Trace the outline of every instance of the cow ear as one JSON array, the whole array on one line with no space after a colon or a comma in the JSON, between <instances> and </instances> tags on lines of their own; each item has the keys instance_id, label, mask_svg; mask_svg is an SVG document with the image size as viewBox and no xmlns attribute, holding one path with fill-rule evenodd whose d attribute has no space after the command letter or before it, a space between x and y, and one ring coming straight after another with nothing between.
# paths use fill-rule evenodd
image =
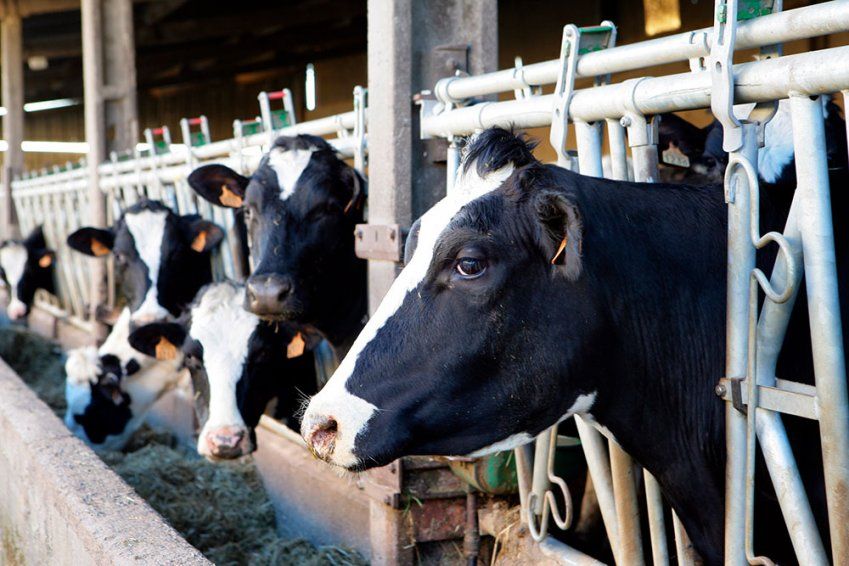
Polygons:
<instances>
[{"instance_id":1,"label":"cow ear","mask_svg":"<svg viewBox=\"0 0 849 566\"><path fill-rule=\"evenodd\" d=\"M47 247L44 235L42 226L40 225L33 229L24 241L24 246L28 249L42 249Z\"/></svg>"},{"instance_id":2,"label":"cow ear","mask_svg":"<svg viewBox=\"0 0 849 566\"><path fill-rule=\"evenodd\" d=\"M75 250L88 255L96 257L101 257L110 254L114 244L114 237L111 231L92 227L85 227L76 231L68 236L67 242L70 247Z\"/></svg>"},{"instance_id":3,"label":"cow ear","mask_svg":"<svg viewBox=\"0 0 849 566\"><path fill-rule=\"evenodd\" d=\"M228 208L238 208L242 206L249 178L241 175L228 167L217 164L211 164L197 168L189 175L188 182L194 191L211 203Z\"/></svg>"},{"instance_id":4,"label":"cow ear","mask_svg":"<svg viewBox=\"0 0 849 566\"><path fill-rule=\"evenodd\" d=\"M53 264L55 260L55 251L48 249L40 249L36 252L38 256L37 263L40 268L45 269L50 268Z\"/></svg>"},{"instance_id":5,"label":"cow ear","mask_svg":"<svg viewBox=\"0 0 849 566\"><path fill-rule=\"evenodd\" d=\"M566 195L559 191L543 189L534 197L535 211L539 224L539 243L545 256L554 269L571 281L577 280L582 270L582 248L583 228L580 214L577 207Z\"/></svg>"},{"instance_id":6,"label":"cow ear","mask_svg":"<svg viewBox=\"0 0 849 566\"><path fill-rule=\"evenodd\" d=\"M405 241L404 248L404 265L406 266L411 260L415 252L417 246L419 233L421 224L421 220L417 219L411 227Z\"/></svg>"},{"instance_id":7,"label":"cow ear","mask_svg":"<svg viewBox=\"0 0 849 566\"><path fill-rule=\"evenodd\" d=\"M190 243L191 249L198 253L205 253L210 251L219 245L224 237L224 230L215 223L191 215L182 217L182 219L186 227L187 238Z\"/></svg>"},{"instance_id":8,"label":"cow ear","mask_svg":"<svg viewBox=\"0 0 849 566\"><path fill-rule=\"evenodd\" d=\"M171 360L176 359L186 336L186 330L181 324L173 323L153 323L135 329L129 336L128 341L135 350L159 360Z\"/></svg>"}]
</instances>

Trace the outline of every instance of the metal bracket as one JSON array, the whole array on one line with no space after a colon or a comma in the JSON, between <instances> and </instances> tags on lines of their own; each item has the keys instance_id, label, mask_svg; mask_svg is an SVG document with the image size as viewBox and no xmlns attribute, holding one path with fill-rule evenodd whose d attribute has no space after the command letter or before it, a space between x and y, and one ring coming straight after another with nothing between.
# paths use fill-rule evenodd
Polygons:
<instances>
[{"instance_id":1,"label":"metal bracket","mask_svg":"<svg viewBox=\"0 0 849 566\"><path fill-rule=\"evenodd\" d=\"M264 129L273 136L275 131L283 128L292 126L296 124L296 118L294 110L292 94L288 87L279 91L269 92L263 91L259 93L258 98ZM280 100L284 108L277 110L271 110L271 100Z\"/></svg>"},{"instance_id":2,"label":"metal bracket","mask_svg":"<svg viewBox=\"0 0 849 566\"><path fill-rule=\"evenodd\" d=\"M162 126L157 128L146 128L144 131L144 136L146 141L149 146L151 156L162 155L171 151L172 140L168 126Z\"/></svg>"},{"instance_id":3,"label":"metal bracket","mask_svg":"<svg viewBox=\"0 0 849 566\"><path fill-rule=\"evenodd\" d=\"M398 224L381 225L377 224L358 224L355 229L355 255L362 259L400 262L403 257L403 244L406 231Z\"/></svg>"},{"instance_id":4,"label":"metal bracket","mask_svg":"<svg viewBox=\"0 0 849 566\"><path fill-rule=\"evenodd\" d=\"M460 76L468 74L469 70L469 55L471 47L469 44L445 44L433 47L434 64L438 72L437 76L455 75Z\"/></svg>"},{"instance_id":5,"label":"metal bracket","mask_svg":"<svg viewBox=\"0 0 849 566\"><path fill-rule=\"evenodd\" d=\"M573 24L567 24L563 29L558 77L554 93L555 100L552 117L550 135L550 141L558 157L557 164L562 167L569 169L574 169L574 162L567 151L566 142L568 137L569 105L574 89L578 57L583 54L602 50L614 45L616 38L616 27L611 21L605 21L598 26L579 28Z\"/></svg>"},{"instance_id":6,"label":"metal bracket","mask_svg":"<svg viewBox=\"0 0 849 566\"><path fill-rule=\"evenodd\" d=\"M353 137L355 141L354 152L354 166L357 171L364 174L367 162L366 121L367 93L367 89L359 85L354 88L353 95L354 99L353 103L354 107L355 119L353 131Z\"/></svg>"},{"instance_id":7,"label":"metal bracket","mask_svg":"<svg viewBox=\"0 0 849 566\"><path fill-rule=\"evenodd\" d=\"M205 115L194 118L181 118L180 124L183 142L187 147L191 148L201 146L210 143L211 139L208 121ZM197 127L197 130L192 131L192 127Z\"/></svg>"}]
</instances>

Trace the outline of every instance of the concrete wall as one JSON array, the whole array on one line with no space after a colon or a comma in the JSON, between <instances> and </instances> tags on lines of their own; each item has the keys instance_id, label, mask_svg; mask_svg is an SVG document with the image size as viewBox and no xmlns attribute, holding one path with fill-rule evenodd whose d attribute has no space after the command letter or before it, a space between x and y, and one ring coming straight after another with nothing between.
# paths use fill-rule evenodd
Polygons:
<instances>
[{"instance_id":1,"label":"concrete wall","mask_svg":"<svg viewBox=\"0 0 849 566\"><path fill-rule=\"evenodd\" d=\"M122 481L88 448L70 433L61 421L26 386L4 362L0 361L0 565L28 565L75 566L93 564L127 564L131 563L197 565L210 564L200 553L186 542L127 485Z\"/></svg>"}]
</instances>

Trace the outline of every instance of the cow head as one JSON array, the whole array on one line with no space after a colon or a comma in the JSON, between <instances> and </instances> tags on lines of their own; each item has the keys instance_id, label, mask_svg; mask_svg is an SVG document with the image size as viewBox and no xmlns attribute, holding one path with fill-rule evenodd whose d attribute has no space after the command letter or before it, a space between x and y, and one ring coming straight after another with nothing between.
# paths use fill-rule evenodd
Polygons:
<instances>
[{"instance_id":1,"label":"cow head","mask_svg":"<svg viewBox=\"0 0 849 566\"><path fill-rule=\"evenodd\" d=\"M338 158L333 147L321 138L307 135L278 138L253 175L249 179L222 165L209 165L198 168L189 176L189 183L197 193L216 205L244 209L255 270L247 282L246 308L266 320L290 320L315 325L334 342L347 331L352 322L359 328L365 307L365 262L354 255L354 227L363 219L362 210L366 183L359 174Z\"/></svg>"},{"instance_id":2,"label":"cow head","mask_svg":"<svg viewBox=\"0 0 849 566\"><path fill-rule=\"evenodd\" d=\"M185 366L190 370L195 392L195 411L199 426L198 453L210 459L230 459L251 453L255 448L254 430L269 401L283 390L288 392L277 404L289 407L289 416L300 406L304 395L315 391L315 369L312 354L306 350L304 339L297 329L285 323L267 323L243 309L244 288L227 282L211 284L201 291L187 322L154 323L137 328L128 339L135 349L153 356L170 355L175 349L182 349Z\"/></svg>"},{"instance_id":3,"label":"cow head","mask_svg":"<svg viewBox=\"0 0 849 566\"><path fill-rule=\"evenodd\" d=\"M8 240L0 244L0 272L9 292L10 302L8 308L8 316L14 320L22 319L28 314L32 305L36 289L41 288L53 293L54 289L53 279L55 255L47 246L41 226L33 230L25 240Z\"/></svg>"},{"instance_id":4,"label":"cow head","mask_svg":"<svg viewBox=\"0 0 849 566\"><path fill-rule=\"evenodd\" d=\"M70 430L97 449L120 450L142 423L148 411L161 396L176 385L180 378L181 359L178 352L173 352L173 359L163 361L141 354L130 347L128 340L130 329L130 310L125 308L103 345L98 349L94 347L84 347L69 351L65 366L66 374L66 394L67 408L64 421Z\"/></svg>"},{"instance_id":5,"label":"cow head","mask_svg":"<svg viewBox=\"0 0 849 566\"><path fill-rule=\"evenodd\" d=\"M453 192L426 213L410 230L406 265L327 385L311 401L302 422L302 434L315 453L327 461L353 470L382 465L404 454L479 455L525 443L547 426L590 407L596 394L573 354L589 349L600 324L582 266L583 229L579 204L551 178L553 169L536 162L527 143L502 129L485 130L470 146ZM553 336L573 335L572 344L563 344ZM575 290L563 299L563 287Z\"/></svg>"},{"instance_id":6,"label":"cow head","mask_svg":"<svg viewBox=\"0 0 849 566\"><path fill-rule=\"evenodd\" d=\"M192 300L198 290L212 279L209 253L223 240L224 232L220 227L195 215L179 216L160 202L145 200L127 209L119 221L109 229L87 227L79 229L68 237L69 247L91 256L100 257L113 254L116 267L116 278L120 295L128 302L133 324L142 324L178 315Z\"/></svg>"}]
</instances>

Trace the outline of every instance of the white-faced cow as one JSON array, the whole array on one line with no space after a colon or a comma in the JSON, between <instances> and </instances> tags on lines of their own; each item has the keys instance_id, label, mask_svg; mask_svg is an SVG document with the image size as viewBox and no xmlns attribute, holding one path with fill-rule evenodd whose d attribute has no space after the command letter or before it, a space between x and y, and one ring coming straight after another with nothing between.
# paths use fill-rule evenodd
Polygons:
<instances>
[{"instance_id":1,"label":"white-faced cow","mask_svg":"<svg viewBox=\"0 0 849 566\"><path fill-rule=\"evenodd\" d=\"M54 294L54 269L55 253L47 246L41 226L34 229L25 240L7 240L0 244L0 272L3 282L7 288L10 301L6 311L12 320L22 320L29 312L32 306L36 290L42 289Z\"/></svg>"},{"instance_id":2,"label":"white-faced cow","mask_svg":"<svg viewBox=\"0 0 849 566\"><path fill-rule=\"evenodd\" d=\"M127 209L115 226L109 229L83 228L68 236L68 243L74 249L96 257L114 254L118 296L128 304L106 341L99 349L89 348L70 352L66 366L68 409L66 421L81 437L98 446L121 447L142 421L151 404L179 379L180 352L168 351L175 359L159 360L132 349L127 340L132 329L142 324L178 317L191 302L198 290L212 280L210 251L223 239L223 230L218 226L195 215L179 216L158 201L143 201ZM112 407L104 402L109 399L113 401Z\"/></svg>"},{"instance_id":3,"label":"white-faced cow","mask_svg":"<svg viewBox=\"0 0 849 566\"><path fill-rule=\"evenodd\" d=\"M277 398L274 416L296 429L299 424L297 416L307 395L317 392L315 363L306 336L288 322L264 322L257 316L243 309L245 288L228 282L213 284L201 290L186 322L155 323L138 328L128 339L135 348L152 356L166 343L182 349L184 364L191 372L195 393L195 411L199 426L198 453L210 459L235 458L252 452L256 448L255 429L270 400Z\"/></svg>"},{"instance_id":4,"label":"white-faced cow","mask_svg":"<svg viewBox=\"0 0 849 566\"><path fill-rule=\"evenodd\" d=\"M287 320L316 327L341 352L345 352L363 326L366 315L366 262L356 257L354 251L354 226L363 221L363 202L365 198L365 180L339 158L331 145L321 138L308 135L278 138L253 175L249 179L222 165L208 165L198 168L189 176L189 183L197 193L214 204L236 208L244 207L252 256L255 268L247 283L246 308L266 320Z\"/></svg>"},{"instance_id":5,"label":"white-faced cow","mask_svg":"<svg viewBox=\"0 0 849 566\"><path fill-rule=\"evenodd\" d=\"M546 428L575 414L587 415L605 427L658 481L707 564L722 562L725 442L724 405L713 393L724 366L726 247L727 215L721 187L618 182L586 177L536 161L523 140L498 129L484 131L470 147L454 192L430 209L410 231L407 264L327 385L309 402L301 432L314 453L331 463L356 471L382 465L404 455L479 455L522 445ZM802 290L777 375L812 383L805 296ZM804 479L811 480L820 465L815 422L793 429L805 438L797 455ZM761 192L761 230L781 228L788 212ZM771 551L788 540L778 528L762 541ZM819 519L823 512L821 482L809 491ZM842 283L845 279L845 245L837 248ZM771 258L769 252L758 259L764 269ZM844 208L834 214L837 225Z\"/></svg>"}]
</instances>

